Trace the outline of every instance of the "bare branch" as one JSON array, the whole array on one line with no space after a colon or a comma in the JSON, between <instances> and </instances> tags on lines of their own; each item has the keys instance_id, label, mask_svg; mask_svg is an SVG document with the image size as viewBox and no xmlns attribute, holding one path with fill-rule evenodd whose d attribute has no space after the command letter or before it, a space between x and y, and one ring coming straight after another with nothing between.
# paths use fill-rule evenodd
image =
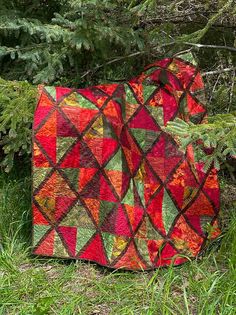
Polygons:
<instances>
[{"instance_id":1,"label":"bare branch","mask_svg":"<svg viewBox=\"0 0 236 315\"><path fill-rule=\"evenodd\" d=\"M106 66L117 62L125 59L148 53L146 50L142 50L144 51L140 51L127 55L118 57L108 61L106 63L99 65L92 69L90 69L84 73L81 77L81 79L85 77L89 74L95 73L97 71L101 68L102 68ZM190 45L193 47L203 48L220 49L224 49L236 52L236 48L228 46L205 45L201 44L197 44L193 43L183 42L184 45ZM206 72L202 74L203 76L216 74L226 72L232 71L236 70L236 67L232 68L228 68L212 71ZM178 44L180 43L172 40L171 42L163 44L163 45L152 47L153 50L157 49L159 51L163 48L173 45ZM175 54L174 56L178 56L180 54L184 52L190 51L192 49L189 49Z\"/></svg>"},{"instance_id":2,"label":"bare branch","mask_svg":"<svg viewBox=\"0 0 236 315\"><path fill-rule=\"evenodd\" d=\"M156 18L144 20L140 22L139 27L144 27L147 25L155 26L156 25L160 25L164 23L183 24L190 24L188 23L195 24L201 24L199 25L205 24L205 21L199 19L199 14L197 13L190 13L188 14L184 14L184 15L168 17ZM225 24L221 23L214 23L213 22L212 27L223 28L231 29L236 27L235 23L233 22ZM202 18L209 19L209 16L205 16L201 15Z\"/></svg>"},{"instance_id":3,"label":"bare branch","mask_svg":"<svg viewBox=\"0 0 236 315\"><path fill-rule=\"evenodd\" d=\"M206 48L219 49L223 49L231 51L236 52L236 48L235 47L216 45L210 45L200 44L187 42L183 42L183 44L196 47L199 48Z\"/></svg>"},{"instance_id":4,"label":"bare branch","mask_svg":"<svg viewBox=\"0 0 236 315\"><path fill-rule=\"evenodd\" d=\"M216 70L211 71L202 73L202 76L206 76L211 75L218 74L226 72L236 71L236 67L230 67L232 68L228 68Z\"/></svg>"},{"instance_id":5,"label":"bare branch","mask_svg":"<svg viewBox=\"0 0 236 315\"><path fill-rule=\"evenodd\" d=\"M227 112L231 112L230 111L233 99L234 88L235 82L235 78L236 74L235 71L234 71L232 79L232 82L230 92L229 101L229 105L227 111Z\"/></svg>"},{"instance_id":6,"label":"bare branch","mask_svg":"<svg viewBox=\"0 0 236 315\"><path fill-rule=\"evenodd\" d=\"M107 62L103 64L99 65L93 69L91 69L85 72L81 77L82 78L83 78L89 74L92 73L96 72L96 71L105 66L108 65L112 64L124 59L133 57L139 55L140 55L146 52L147 51L138 51L140 52L136 52L125 56L119 57L118 57Z\"/></svg>"}]
</instances>

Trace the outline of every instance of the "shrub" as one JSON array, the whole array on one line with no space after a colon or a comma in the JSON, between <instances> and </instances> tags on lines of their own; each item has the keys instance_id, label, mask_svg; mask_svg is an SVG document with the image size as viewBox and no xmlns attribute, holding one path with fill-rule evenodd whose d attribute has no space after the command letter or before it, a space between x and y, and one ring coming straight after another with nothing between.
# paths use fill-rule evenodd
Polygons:
<instances>
[{"instance_id":1,"label":"shrub","mask_svg":"<svg viewBox=\"0 0 236 315\"><path fill-rule=\"evenodd\" d=\"M36 102L36 97L37 91L36 87L26 82L14 81L7 81L0 78L0 144L2 152L0 165L4 168L6 172L10 171L13 165L14 159L16 155L22 156L26 154L29 155L31 151L31 129L34 110Z\"/></svg>"}]
</instances>

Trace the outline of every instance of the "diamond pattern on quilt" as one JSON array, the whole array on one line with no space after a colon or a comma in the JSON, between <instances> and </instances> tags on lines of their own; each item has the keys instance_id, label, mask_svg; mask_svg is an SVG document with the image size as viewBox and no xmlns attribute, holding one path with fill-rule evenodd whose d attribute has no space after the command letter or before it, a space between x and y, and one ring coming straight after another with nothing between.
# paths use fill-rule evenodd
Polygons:
<instances>
[{"instance_id":1,"label":"diamond pattern on quilt","mask_svg":"<svg viewBox=\"0 0 236 315\"><path fill-rule=\"evenodd\" d=\"M215 237L220 233L217 221L219 209L219 189L216 170L212 168L206 173L203 172L203 164L194 161L190 155L181 151L173 138L164 131L167 122L178 117L196 124L201 123L206 114L204 106L198 97L204 88L201 76L197 68L192 64L179 58L164 58L147 67L141 75L124 84L107 84L81 89L74 89L58 87L44 87L41 91L34 118L33 137L33 253L37 255L87 260L113 268L118 268L147 270L172 264L180 264L188 260L182 256L195 257L201 250L207 239ZM208 235L210 224L214 233Z\"/></svg>"}]
</instances>

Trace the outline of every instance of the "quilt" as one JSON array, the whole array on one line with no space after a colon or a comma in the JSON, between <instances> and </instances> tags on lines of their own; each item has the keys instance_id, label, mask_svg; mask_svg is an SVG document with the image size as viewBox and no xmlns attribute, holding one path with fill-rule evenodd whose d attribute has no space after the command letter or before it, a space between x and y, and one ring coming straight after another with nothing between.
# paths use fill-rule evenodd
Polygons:
<instances>
[{"instance_id":1,"label":"quilt","mask_svg":"<svg viewBox=\"0 0 236 315\"><path fill-rule=\"evenodd\" d=\"M176 57L159 60L145 68L141 74L124 83L110 83L80 89L63 87L44 86L40 88L38 101L34 116L32 169L33 177L32 209L33 219L33 254L45 256L76 259L90 261L115 269L122 268L132 270L150 270L161 266L178 265L200 254L208 240L218 236L220 232L217 219L219 211L219 187L216 168L212 167L205 173L203 163L196 159L193 146L189 145L184 153L180 148L177 139L166 132L165 127L168 122L180 118L187 122L198 124L206 122L206 110L203 103L204 85L198 67L183 59Z\"/></svg>"}]
</instances>

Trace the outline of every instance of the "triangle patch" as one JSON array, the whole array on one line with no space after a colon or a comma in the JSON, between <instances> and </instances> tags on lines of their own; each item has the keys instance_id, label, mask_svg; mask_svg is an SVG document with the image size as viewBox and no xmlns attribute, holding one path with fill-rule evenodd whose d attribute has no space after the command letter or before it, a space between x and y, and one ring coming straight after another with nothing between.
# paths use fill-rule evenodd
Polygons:
<instances>
[{"instance_id":1,"label":"triangle patch","mask_svg":"<svg viewBox=\"0 0 236 315\"><path fill-rule=\"evenodd\" d=\"M103 138L105 139L96 138L86 139L88 138L84 139L100 165L104 164L108 159L116 150L118 145L117 141L111 138Z\"/></svg>"},{"instance_id":2,"label":"triangle patch","mask_svg":"<svg viewBox=\"0 0 236 315\"><path fill-rule=\"evenodd\" d=\"M131 237L131 233L129 223L128 225L128 220L123 209L123 207L119 206L116 212L115 230L115 233L120 236L122 236Z\"/></svg>"},{"instance_id":3,"label":"triangle patch","mask_svg":"<svg viewBox=\"0 0 236 315\"><path fill-rule=\"evenodd\" d=\"M57 115L57 136L60 137L78 137L79 134L77 130L74 125L70 122L69 117L67 120L58 110Z\"/></svg>"},{"instance_id":4,"label":"triangle patch","mask_svg":"<svg viewBox=\"0 0 236 315\"><path fill-rule=\"evenodd\" d=\"M67 245L62 242L62 238L59 236L58 232L55 231L54 243L54 247L53 254L58 257L70 257L70 256L67 250L66 246Z\"/></svg>"},{"instance_id":5,"label":"triangle patch","mask_svg":"<svg viewBox=\"0 0 236 315\"><path fill-rule=\"evenodd\" d=\"M73 137L57 137L57 142L56 147L57 145L57 163L63 157L68 150L69 150L68 154L70 154L71 150L70 146L71 147L73 143L76 143L76 139ZM73 148L72 150L74 151L75 149ZM78 145L75 147L78 148ZM78 153L79 152L74 152L74 153ZM70 151L69 149L70 147ZM78 149L76 150L78 151Z\"/></svg>"},{"instance_id":6,"label":"triangle patch","mask_svg":"<svg viewBox=\"0 0 236 315\"><path fill-rule=\"evenodd\" d=\"M75 202L76 198L73 198L65 196L60 196L62 197L57 196L59 197L56 197L55 208L55 220L58 221L67 211L74 202Z\"/></svg>"},{"instance_id":7,"label":"triangle patch","mask_svg":"<svg viewBox=\"0 0 236 315\"><path fill-rule=\"evenodd\" d=\"M149 99L151 98L149 97L153 97L153 94L156 90L157 92L157 86L153 85L145 85L145 82L143 82L143 92L144 102L145 102Z\"/></svg>"},{"instance_id":8,"label":"triangle patch","mask_svg":"<svg viewBox=\"0 0 236 315\"><path fill-rule=\"evenodd\" d=\"M142 108L132 119L129 123L129 127L131 128L146 129L144 130L160 131L160 130L159 126L155 124L154 119L153 120L150 116L150 114L148 111L145 107L142 107Z\"/></svg>"},{"instance_id":9,"label":"triangle patch","mask_svg":"<svg viewBox=\"0 0 236 315\"><path fill-rule=\"evenodd\" d=\"M138 254L134 245L134 244L133 240L129 245L128 248L124 254L114 266L115 268L119 268L136 269L146 269L146 265L143 263Z\"/></svg>"},{"instance_id":10,"label":"triangle patch","mask_svg":"<svg viewBox=\"0 0 236 315\"><path fill-rule=\"evenodd\" d=\"M164 190L163 204L162 207L162 216L166 234L168 234L169 230L173 223L176 217L179 213L176 207L166 190Z\"/></svg>"},{"instance_id":11,"label":"triangle patch","mask_svg":"<svg viewBox=\"0 0 236 315\"><path fill-rule=\"evenodd\" d=\"M84 198L84 201L91 214L95 221L98 226L99 224L99 215L100 205L100 201L97 199Z\"/></svg>"},{"instance_id":12,"label":"triangle patch","mask_svg":"<svg viewBox=\"0 0 236 315\"><path fill-rule=\"evenodd\" d=\"M99 195L101 200L109 201L111 202L115 202L119 200L115 197L115 196L111 188L108 183L108 182L103 175L101 175L100 180L100 195Z\"/></svg>"},{"instance_id":13,"label":"triangle patch","mask_svg":"<svg viewBox=\"0 0 236 315\"><path fill-rule=\"evenodd\" d=\"M140 105L136 103L127 103L129 102L125 103L125 107L123 111L123 117L125 124L130 118L131 117L132 117L135 112L136 112Z\"/></svg>"},{"instance_id":14,"label":"triangle patch","mask_svg":"<svg viewBox=\"0 0 236 315\"><path fill-rule=\"evenodd\" d=\"M41 128L37 131L37 135L40 136L45 136L56 137L57 132L56 123L57 116L55 110L47 119L46 121Z\"/></svg>"},{"instance_id":15,"label":"triangle patch","mask_svg":"<svg viewBox=\"0 0 236 315\"><path fill-rule=\"evenodd\" d=\"M97 108L96 109L76 108L77 109L71 108L63 108L63 111L70 120L77 130L81 133L83 132L88 125L99 112ZM76 111L76 116L75 114Z\"/></svg>"},{"instance_id":16,"label":"triangle patch","mask_svg":"<svg viewBox=\"0 0 236 315\"><path fill-rule=\"evenodd\" d=\"M49 233L39 246L34 249L33 253L37 255L49 256L53 256L54 248L54 240L55 230L53 230L49 232Z\"/></svg>"},{"instance_id":17,"label":"triangle patch","mask_svg":"<svg viewBox=\"0 0 236 315\"><path fill-rule=\"evenodd\" d=\"M46 136L40 136L36 135L35 138L39 143L40 144L38 147L44 156L47 158L48 155L49 159L54 163L56 163L56 137ZM42 149L39 148L42 147ZM44 150L45 152L45 153L43 152Z\"/></svg>"},{"instance_id":18,"label":"triangle patch","mask_svg":"<svg viewBox=\"0 0 236 315\"><path fill-rule=\"evenodd\" d=\"M159 258L156 264L157 267L169 265L172 263L174 264L178 264L182 262L182 261L186 261L186 258L176 257L174 259L174 256L178 255L178 252L168 243L166 243L166 244L163 248L160 253L161 253Z\"/></svg>"},{"instance_id":19,"label":"triangle patch","mask_svg":"<svg viewBox=\"0 0 236 315\"><path fill-rule=\"evenodd\" d=\"M58 226L58 231L63 239L65 244L66 244L68 252L69 252L71 256L74 256L76 251L76 242L77 228L75 227L70 227L60 226L59 228Z\"/></svg>"},{"instance_id":20,"label":"triangle patch","mask_svg":"<svg viewBox=\"0 0 236 315\"><path fill-rule=\"evenodd\" d=\"M81 205L76 205L72 207L72 208L67 214L64 219L60 222L60 225L65 226L71 226L80 227L84 228L95 229L95 226L92 220L88 214L85 208Z\"/></svg>"},{"instance_id":21,"label":"triangle patch","mask_svg":"<svg viewBox=\"0 0 236 315\"><path fill-rule=\"evenodd\" d=\"M89 244L79 255L78 258L83 259L92 260L90 261L95 261L102 265L106 265L107 264L107 260L104 252L102 240L100 235L98 234L96 234L92 241Z\"/></svg>"},{"instance_id":22,"label":"triangle patch","mask_svg":"<svg viewBox=\"0 0 236 315\"><path fill-rule=\"evenodd\" d=\"M119 171L113 170L115 171L109 170L110 171L106 170L106 174L114 188L116 192L120 199L122 197L124 192L126 189L129 182L129 176L124 173Z\"/></svg>"},{"instance_id":23,"label":"triangle patch","mask_svg":"<svg viewBox=\"0 0 236 315\"><path fill-rule=\"evenodd\" d=\"M131 206L127 204L122 205L125 207L128 218L133 231L134 232L135 232L139 224L142 219L144 212L144 210L140 207L135 206Z\"/></svg>"},{"instance_id":24,"label":"triangle patch","mask_svg":"<svg viewBox=\"0 0 236 315\"><path fill-rule=\"evenodd\" d=\"M150 113L155 120L158 124L160 128L164 126L163 113L163 107L161 106L148 106L147 108Z\"/></svg>"},{"instance_id":25,"label":"triangle patch","mask_svg":"<svg viewBox=\"0 0 236 315\"><path fill-rule=\"evenodd\" d=\"M131 131L135 138L137 142L140 146L143 152L145 152L149 150L152 146L155 141L160 134L160 132L156 132L142 129L135 128L131 128Z\"/></svg>"}]
</instances>

